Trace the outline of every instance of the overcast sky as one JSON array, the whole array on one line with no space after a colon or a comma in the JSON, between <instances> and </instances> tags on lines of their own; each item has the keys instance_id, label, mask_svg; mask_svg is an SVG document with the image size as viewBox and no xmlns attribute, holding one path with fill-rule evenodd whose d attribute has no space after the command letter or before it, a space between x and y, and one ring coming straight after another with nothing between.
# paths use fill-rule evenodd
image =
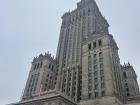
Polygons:
<instances>
[{"instance_id":1,"label":"overcast sky","mask_svg":"<svg viewBox=\"0 0 140 105\"><path fill-rule=\"evenodd\" d=\"M4 105L13 102L19 101L22 91L25 85L30 68L33 57L37 56L41 53L46 53L44 52L50 51L55 56L56 51L61 23L61 18L62 14L70 9L73 10L76 6L76 2L79 0L19 0L0 0L0 105ZM136 71L138 78L140 84L140 19L140 0L96 0L97 3L101 11L108 21L110 25L110 32L114 37L119 47L119 51L121 62L126 62L130 61Z\"/></svg>"}]
</instances>

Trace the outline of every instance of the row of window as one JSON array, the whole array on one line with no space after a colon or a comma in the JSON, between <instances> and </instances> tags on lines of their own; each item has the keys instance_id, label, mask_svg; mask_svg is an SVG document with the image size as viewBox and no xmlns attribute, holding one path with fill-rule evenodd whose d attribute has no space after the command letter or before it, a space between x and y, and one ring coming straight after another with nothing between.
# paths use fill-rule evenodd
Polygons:
<instances>
[{"instance_id":1,"label":"row of window","mask_svg":"<svg viewBox=\"0 0 140 105\"><path fill-rule=\"evenodd\" d=\"M98 98L99 96L99 92L95 92L94 95L95 98ZM88 98L91 99L93 95L92 93L89 93ZM105 91L101 91L101 96L105 96Z\"/></svg>"},{"instance_id":2,"label":"row of window","mask_svg":"<svg viewBox=\"0 0 140 105\"><path fill-rule=\"evenodd\" d=\"M56 76L54 80L53 75L52 73L48 73L46 77L45 83L44 86L44 91L51 90L49 89L54 89L56 84L57 77Z\"/></svg>"},{"instance_id":3,"label":"row of window","mask_svg":"<svg viewBox=\"0 0 140 105\"><path fill-rule=\"evenodd\" d=\"M125 86L126 96L130 96L129 87L128 88L128 83L125 83Z\"/></svg>"},{"instance_id":4,"label":"row of window","mask_svg":"<svg viewBox=\"0 0 140 105\"><path fill-rule=\"evenodd\" d=\"M43 62L40 62L34 65L34 70L37 69L44 67L43 66ZM52 70L54 70L54 65L50 63L49 64L48 68Z\"/></svg>"},{"instance_id":5,"label":"row of window","mask_svg":"<svg viewBox=\"0 0 140 105\"><path fill-rule=\"evenodd\" d=\"M97 47L98 46L102 46L102 40L98 40L98 42L95 42L88 44L88 49L91 50L92 48L93 45L93 49Z\"/></svg>"},{"instance_id":6,"label":"row of window","mask_svg":"<svg viewBox=\"0 0 140 105\"><path fill-rule=\"evenodd\" d=\"M54 69L54 65L50 63L49 62L49 67L47 67L53 71Z\"/></svg>"},{"instance_id":7,"label":"row of window","mask_svg":"<svg viewBox=\"0 0 140 105\"><path fill-rule=\"evenodd\" d=\"M39 77L40 74L38 73L39 74L32 75L30 79L30 80L27 91L27 95L31 95L33 91L33 93L35 93L37 85L37 84Z\"/></svg>"},{"instance_id":8,"label":"row of window","mask_svg":"<svg viewBox=\"0 0 140 105\"><path fill-rule=\"evenodd\" d=\"M79 14L77 13L76 15L71 17L71 22L73 22L81 18L81 17L86 18L84 17L88 15L88 17L91 13L90 7L88 10L84 10L81 12L80 10ZM66 24L64 20L62 24L65 25Z\"/></svg>"},{"instance_id":9,"label":"row of window","mask_svg":"<svg viewBox=\"0 0 140 105\"><path fill-rule=\"evenodd\" d=\"M105 69L103 67L103 56L101 51L99 54L99 59L102 59L102 60L100 60L99 64L100 66L100 78L101 82L100 82L99 81L98 78L99 78L98 75L98 68L97 64L98 66L97 59L97 54L94 54L93 61L94 61L93 64L94 69L93 70L95 71L92 71L92 62L92 58L90 55L88 58L88 92L89 98L92 98L93 94L92 89L93 91L93 83L94 83L94 90L95 92L94 93L95 97L94 95L95 98L98 97L99 85L99 83L100 83L100 85L101 87L99 88L104 89L105 88L104 77L104 73L103 69ZM104 96L105 95L105 91L101 91L101 95ZM92 72L94 73L94 79L92 76ZM94 82L92 83L93 80Z\"/></svg>"},{"instance_id":10,"label":"row of window","mask_svg":"<svg viewBox=\"0 0 140 105\"><path fill-rule=\"evenodd\" d=\"M41 62L34 65L34 70L40 68L42 68L43 64L43 62Z\"/></svg>"},{"instance_id":11,"label":"row of window","mask_svg":"<svg viewBox=\"0 0 140 105\"><path fill-rule=\"evenodd\" d=\"M75 92L76 92L76 83L78 83L76 82L76 74L78 73L75 71L73 72L73 79L72 79L72 74L71 71L67 74L67 72L64 71L64 75L63 75L63 86L62 89L64 93L66 93L67 95L70 96L70 94L71 94L71 97L74 97L74 100L75 100L75 95L77 94ZM73 85L73 87L71 88L71 85ZM68 78L67 78L67 75L68 75ZM66 90L66 89L68 89ZM67 87L67 88L66 87ZM71 93L72 92L72 93Z\"/></svg>"},{"instance_id":12,"label":"row of window","mask_svg":"<svg viewBox=\"0 0 140 105\"><path fill-rule=\"evenodd\" d=\"M118 65L120 65L119 60L118 62L119 59L116 54L112 54L113 65L114 71L114 76L115 80L114 83L116 84L115 89L116 93L115 91L115 94L120 100L122 97L121 98L122 94L122 90L123 91L121 87L121 83L122 84L120 79L121 77L119 70L120 69Z\"/></svg>"},{"instance_id":13,"label":"row of window","mask_svg":"<svg viewBox=\"0 0 140 105\"><path fill-rule=\"evenodd\" d=\"M49 89L54 89L56 85L57 80L58 72L59 65L57 65L57 69L56 69L55 73L53 72L54 68L54 65L50 63L49 64L48 68L52 70L52 74L50 70L50 73L49 71L46 77L46 79L44 87L44 91L51 90Z\"/></svg>"}]
</instances>

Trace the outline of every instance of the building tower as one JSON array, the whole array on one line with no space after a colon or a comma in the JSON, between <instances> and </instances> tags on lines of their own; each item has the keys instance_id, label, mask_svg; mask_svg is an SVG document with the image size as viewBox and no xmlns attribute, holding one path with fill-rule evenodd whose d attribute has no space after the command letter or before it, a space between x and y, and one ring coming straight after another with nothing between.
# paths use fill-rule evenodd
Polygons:
<instances>
[{"instance_id":1,"label":"building tower","mask_svg":"<svg viewBox=\"0 0 140 105\"><path fill-rule=\"evenodd\" d=\"M137 76L133 68L134 67L129 64L131 63L126 64L126 63L122 66L121 67L123 74L123 80L124 92L126 97L132 96L136 96L139 95L139 88L137 80Z\"/></svg>"},{"instance_id":2,"label":"building tower","mask_svg":"<svg viewBox=\"0 0 140 105\"><path fill-rule=\"evenodd\" d=\"M69 96L75 100L76 102L80 100L81 99L81 95L82 81L82 45L83 41L84 41L95 34L100 33L108 34L108 28L109 26L107 22L103 16L101 14L94 0L81 0L81 1L77 3L77 7L74 11L65 13L62 17L62 24L61 29L58 46L57 52L56 59L58 62L58 67L59 71L58 80L56 88L60 90L65 94Z\"/></svg>"},{"instance_id":3,"label":"building tower","mask_svg":"<svg viewBox=\"0 0 140 105\"><path fill-rule=\"evenodd\" d=\"M94 34L86 40L83 42L82 53L82 97L81 105L94 105L97 103L96 102L100 105L113 105L114 102L115 104L116 105L120 105L125 102L124 93L123 95L122 76L121 71L120 60L118 54L118 49L117 45L114 40L112 35L104 33L97 33L99 34ZM100 98L100 102L99 100Z\"/></svg>"},{"instance_id":4,"label":"building tower","mask_svg":"<svg viewBox=\"0 0 140 105\"><path fill-rule=\"evenodd\" d=\"M53 57L52 58L50 53L45 53L45 55L41 54L33 60L30 72L29 73L28 79L26 85L22 99L22 100L26 100L33 99L42 95L43 94L41 93L46 94L44 93L50 90L53 90L55 87L57 76L56 77L57 73L56 68L56 63Z\"/></svg>"}]
</instances>

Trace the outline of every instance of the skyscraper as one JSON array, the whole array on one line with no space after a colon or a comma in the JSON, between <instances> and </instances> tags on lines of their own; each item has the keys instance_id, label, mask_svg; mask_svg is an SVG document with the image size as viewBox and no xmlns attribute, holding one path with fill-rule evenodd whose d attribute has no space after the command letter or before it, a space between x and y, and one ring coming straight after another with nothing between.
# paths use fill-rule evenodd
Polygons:
<instances>
[{"instance_id":1,"label":"skyscraper","mask_svg":"<svg viewBox=\"0 0 140 105\"><path fill-rule=\"evenodd\" d=\"M104 35L101 33L108 34L108 24L104 17L102 16L94 0L83 0L78 3L77 4L77 9L73 10L75 11L65 13L62 17L62 23L59 41L56 58L57 62L58 60L59 70L58 82L57 88L60 88L61 91L65 93L72 98L77 101L82 98L82 89L82 70L82 58L83 50L82 52L83 42L97 34L101 34ZM69 78L70 80L67 79Z\"/></svg>"},{"instance_id":2,"label":"skyscraper","mask_svg":"<svg viewBox=\"0 0 140 105\"><path fill-rule=\"evenodd\" d=\"M26 85L22 99L19 103L13 104L14 105L72 105L76 105L77 103L81 105L120 105L128 103L129 96L134 96L138 99L140 99L138 95L139 95L139 89L138 85L134 71L131 66L127 67L120 64L120 59L118 53L118 47L113 37L108 30L109 25L105 18L104 18L99 10L97 5L94 0L82 0L77 3L77 7L75 10L67 12L62 16L62 23L57 51L56 58L52 57L50 53L45 53L45 55L41 54L33 60L32 65ZM125 92L129 90L125 86L127 80L131 93L129 94ZM129 71L128 76L132 71L132 75L126 78L126 69ZM133 101L135 98L133 97ZM135 89L135 91L132 90Z\"/></svg>"}]
</instances>

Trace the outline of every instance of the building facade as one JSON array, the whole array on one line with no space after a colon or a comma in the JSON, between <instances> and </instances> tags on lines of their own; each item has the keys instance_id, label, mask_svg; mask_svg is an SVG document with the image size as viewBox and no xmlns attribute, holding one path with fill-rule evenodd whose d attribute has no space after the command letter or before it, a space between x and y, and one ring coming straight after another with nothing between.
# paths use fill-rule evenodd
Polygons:
<instances>
[{"instance_id":1,"label":"building facade","mask_svg":"<svg viewBox=\"0 0 140 105\"><path fill-rule=\"evenodd\" d=\"M139 93L139 87L137 81L137 77L135 72L133 68L130 64L122 66L120 63L120 59L118 53L118 47L112 35L108 32L109 25L105 18L102 15L95 1L93 0L82 0L77 3L77 7L75 10L67 12L62 16L62 23L56 56L56 58L52 57L50 53L41 54L33 60L32 65L26 85L21 101L11 105L121 105L129 103L131 105L136 102L140 104L138 100L140 100Z\"/></svg>"}]
</instances>

